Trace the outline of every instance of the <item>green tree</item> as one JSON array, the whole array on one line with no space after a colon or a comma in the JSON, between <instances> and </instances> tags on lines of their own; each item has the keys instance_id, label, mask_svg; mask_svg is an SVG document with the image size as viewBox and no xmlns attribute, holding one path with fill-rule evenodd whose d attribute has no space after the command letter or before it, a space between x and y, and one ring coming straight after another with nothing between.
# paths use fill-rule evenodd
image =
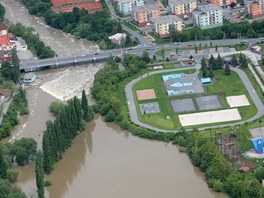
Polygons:
<instances>
[{"instance_id":1,"label":"green tree","mask_svg":"<svg viewBox=\"0 0 264 198\"><path fill-rule=\"evenodd\" d=\"M12 187L12 188L7 197L8 198L26 198L27 197L23 191L22 193L22 190L16 187Z\"/></svg>"},{"instance_id":2,"label":"green tree","mask_svg":"<svg viewBox=\"0 0 264 198\"><path fill-rule=\"evenodd\" d=\"M4 158L2 147L0 144L0 177L1 179L5 179L6 177L7 168L8 168Z\"/></svg>"},{"instance_id":3,"label":"green tree","mask_svg":"<svg viewBox=\"0 0 264 198\"><path fill-rule=\"evenodd\" d=\"M237 66L238 64L237 58L236 58L234 54L232 57L231 63L233 66Z\"/></svg>"},{"instance_id":4,"label":"green tree","mask_svg":"<svg viewBox=\"0 0 264 198\"><path fill-rule=\"evenodd\" d=\"M218 69L222 69L223 67L223 62L221 57L219 53L218 56L215 62L217 70Z\"/></svg>"},{"instance_id":5,"label":"green tree","mask_svg":"<svg viewBox=\"0 0 264 198\"><path fill-rule=\"evenodd\" d=\"M8 176L6 178L12 183L13 183L17 180L19 173L20 172L16 169L7 169L6 175Z\"/></svg>"},{"instance_id":6,"label":"green tree","mask_svg":"<svg viewBox=\"0 0 264 198\"><path fill-rule=\"evenodd\" d=\"M83 119L87 121L89 112L88 111L88 102L87 97L84 89L82 92L81 107L82 105L83 115Z\"/></svg>"},{"instance_id":7,"label":"green tree","mask_svg":"<svg viewBox=\"0 0 264 198\"><path fill-rule=\"evenodd\" d=\"M43 161L43 157L41 152L38 152L37 155L35 167L36 180L36 184L37 188L38 198L44 198L44 192L45 194L44 185L44 174Z\"/></svg>"},{"instance_id":8,"label":"green tree","mask_svg":"<svg viewBox=\"0 0 264 198\"><path fill-rule=\"evenodd\" d=\"M228 65L226 63L225 68L225 75L231 75L231 71Z\"/></svg>"},{"instance_id":9,"label":"green tree","mask_svg":"<svg viewBox=\"0 0 264 198\"><path fill-rule=\"evenodd\" d=\"M3 21L5 13L5 8L1 3L0 5L0 23Z\"/></svg>"},{"instance_id":10,"label":"green tree","mask_svg":"<svg viewBox=\"0 0 264 198\"><path fill-rule=\"evenodd\" d=\"M142 56L142 60L146 62L150 62L150 58L148 52L146 51L144 51Z\"/></svg>"},{"instance_id":11,"label":"green tree","mask_svg":"<svg viewBox=\"0 0 264 198\"><path fill-rule=\"evenodd\" d=\"M107 122L111 122L115 121L116 117L116 115L113 110L110 110L107 114L105 118L106 123Z\"/></svg>"},{"instance_id":12,"label":"green tree","mask_svg":"<svg viewBox=\"0 0 264 198\"><path fill-rule=\"evenodd\" d=\"M10 193L12 187L10 182L6 179L0 179L0 198L7 198L9 193Z\"/></svg>"}]
</instances>

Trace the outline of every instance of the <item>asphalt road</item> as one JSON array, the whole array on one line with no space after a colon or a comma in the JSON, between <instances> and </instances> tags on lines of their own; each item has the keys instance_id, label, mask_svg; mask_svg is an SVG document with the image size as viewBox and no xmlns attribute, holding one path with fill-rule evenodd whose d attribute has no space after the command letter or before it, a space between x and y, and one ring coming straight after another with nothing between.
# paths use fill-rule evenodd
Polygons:
<instances>
[{"instance_id":1,"label":"asphalt road","mask_svg":"<svg viewBox=\"0 0 264 198\"><path fill-rule=\"evenodd\" d=\"M173 44L156 45L148 43L143 43L143 46L142 44L136 47L129 48L125 48L101 51L97 53L88 54L84 54L79 56L67 57L57 57L55 58L30 61L25 61L21 63L20 64L20 70L25 70L30 71L31 69L35 70L42 67L55 66L61 66L70 65L75 63L90 62L94 62L107 59L110 55L118 56L127 53L131 53L139 55L141 55L143 51L149 51L152 55L156 50L173 48L177 47ZM213 40L208 43L213 42L212 43L212 45L219 45L217 46L226 45L230 45L240 43L237 39L229 39L225 40ZM207 41L199 41L195 42L182 42L180 47L189 48L191 47L196 43L198 46L200 42L203 46L209 42ZM247 41L252 44L255 43L260 42L260 39L248 39ZM135 33L133 34L138 34L137 32L131 31Z\"/></svg>"},{"instance_id":2,"label":"asphalt road","mask_svg":"<svg viewBox=\"0 0 264 198\"><path fill-rule=\"evenodd\" d=\"M195 67L187 67L185 68L179 68L175 69L165 70L154 71L147 74L145 74L138 78L133 80L126 85L125 90L128 105L130 114L130 118L132 122L141 126L155 131L164 132L178 132L178 130L165 130L154 127L148 124L144 123L139 120L133 95L132 86L133 88L134 84L147 77L154 74L166 72L172 72L181 70L186 69L192 69ZM258 119L264 115L264 106L250 81L245 73L245 72L240 69L234 68L230 68L239 75L247 90L252 99L255 104L257 109L257 113L254 116L247 120L238 122L232 122L234 123L215 125L217 126L203 127L197 129L199 130L203 130L213 128L232 126L241 125ZM196 71L200 69L196 67ZM193 129L189 129L186 131L190 131Z\"/></svg>"}]
</instances>

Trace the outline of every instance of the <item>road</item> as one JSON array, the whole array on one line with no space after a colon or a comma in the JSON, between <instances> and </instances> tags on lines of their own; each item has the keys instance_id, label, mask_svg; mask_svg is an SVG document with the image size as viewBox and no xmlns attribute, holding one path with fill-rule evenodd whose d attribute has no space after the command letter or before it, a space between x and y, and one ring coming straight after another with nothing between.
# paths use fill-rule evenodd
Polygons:
<instances>
[{"instance_id":1,"label":"road","mask_svg":"<svg viewBox=\"0 0 264 198\"><path fill-rule=\"evenodd\" d=\"M147 77L154 74L166 72L172 72L181 70L186 69L192 69L195 67L187 67L185 68L179 68L175 69L165 70L154 71L147 74L145 74L133 80L126 85L125 90L126 95L127 99L130 116L131 121L136 124L141 126L142 127L161 132L178 132L178 130L165 130L157 128L145 123L141 122L138 117L136 105L134 99L132 88L134 84ZM256 105L257 111L256 115L247 120L238 122L232 122L234 123L215 125L217 126L203 127L197 129L199 130L203 130L213 128L224 127L240 125L247 123L245 122L250 122L258 119L264 115L264 106L261 100L256 92L254 88L244 71L241 70L236 68L230 68L239 75L254 103ZM196 68L196 72L201 68ZM187 129L187 131L191 131L193 129Z\"/></svg>"},{"instance_id":2,"label":"road","mask_svg":"<svg viewBox=\"0 0 264 198\"><path fill-rule=\"evenodd\" d=\"M149 51L151 55L152 53L153 55L156 50L176 48L174 47L177 47L173 44L156 45L148 43L144 43L142 46L142 44L136 47L128 48L122 48L118 49L108 50L101 51L97 53L84 54L79 56L67 57L55 58L38 60L30 61L25 61L21 63L20 64L20 70L31 71L37 70L43 68L51 66L59 66L57 67L75 64L86 63L100 61L105 60L111 55L117 56L122 55L126 53L132 53L137 55L141 55L143 51ZM220 46L225 45L230 45L237 44L239 40L235 39L228 39L226 40L213 40L211 41L213 46L216 45ZM183 42L182 41L181 46L185 48L191 48L190 44L194 45L196 43L198 46L200 42L203 46L209 42L207 41L199 41L195 42L191 41L193 42ZM253 44L261 41L259 40L261 39L248 39L248 42ZM139 35L137 32L131 31L135 33L133 34L137 34Z\"/></svg>"},{"instance_id":3,"label":"road","mask_svg":"<svg viewBox=\"0 0 264 198\"><path fill-rule=\"evenodd\" d=\"M11 98L11 100L10 98L7 102L3 103L3 109L2 113L0 117L0 125L1 125L3 120L3 116L7 113L9 107L13 99L13 95Z\"/></svg>"}]
</instances>

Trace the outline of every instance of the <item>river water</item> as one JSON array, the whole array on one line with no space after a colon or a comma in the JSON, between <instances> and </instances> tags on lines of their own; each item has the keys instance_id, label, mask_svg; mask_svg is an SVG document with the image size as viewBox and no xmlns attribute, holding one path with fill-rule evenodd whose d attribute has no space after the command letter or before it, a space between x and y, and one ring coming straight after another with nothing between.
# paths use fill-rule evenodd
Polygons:
<instances>
[{"instance_id":1,"label":"river water","mask_svg":"<svg viewBox=\"0 0 264 198\"><path fill-rule=\"evenodd\" d=\"M13 23L17 23L17 22L21 23L26 26L32 27L36 30L34 31L39 34L41 39L46 45L51 47L55 51L59 57L67 56L80 55L94 52L99 50L99 47L95 44L89 41L82 39L77 39L72 36L61 31L47 26L43 20L34 16L30 15L27 10L22 3L18 0L1 0L0 2L4 5L6 9L6 13L5 17Z\"/></svg>"},{"instance_id":2,"label":"river water","mask_svg":"<svg viewBox=\"0 0 264 198\"><path fill-rule=\"evenodd\" d=\"M226 196L212 192L207 186L202 174L198 169L194 168L186 154L179 152L177 146L166 143L141 139L123 131L115 125L104 122L101 117L97 116L94 121L88 124L85 130L74 139L72 147L65 152L63 159L58 162L50 175L46 176L54 185L46 188L46 197L57 198L63 197L70 198L74 197L83 198L89 197L96 198L133 198L137 197L152 198L170 197L185 198L199 197L204 198L221 198ZM87 70L84 76L76 74L74 68L61 69L38 72L37 74L38 78L32 86L27 88L27 96L30 110L30 114L21 118L20 124L13 131L10 138L5 139L5 141L10 141L24 137L33 137L38 143L38 147L41 148L42 135L45 128L45 122L50 119L54 119L53 115L49 113L48 108L51 102L55 101L59 98L66 98L73 94L80 94L82 89L87 90L91 84L94 73L100 66L96 65L90 66L87 65ZM6 8L6 17L12 22L19 22L25 25L33 27L40 36L44 43L49 46L60 56L78 55L93 51L98 50L98 47L88 41L76 39L69 35L62 32L46 26L41 19L30 16L24 6L17 0L1 0L1 2ZM24 167L18 167L20 174L16 185L22 188L29 197L37 197L36 192L34 169L34 162ZM65 83L75 83L74 86L65 86ZM50 93L43 92L43 89ZM80 68L76 69L80 73ZM60 89L63 90L56 94Z\"/></svg>"},{"instance_id":3,"label":"river water","mask_svg":"<svg viewBox=\"0 0 264 198\"><path fill-rule=\"evenodd\" d=\"M207 186L202 174L198 169L194 168L186 154L179 152L177 146L157 141L152 141L139 138L132 135L113 124L105 123L101 117L97 116L94 121L88 124L85 131L76 137L71 148L66 151L62 159L56 165L52 173L45 177L53 182L52 186L46 188L46 197L57 198L63 197L68 198L74 197L83 198L87 197L98 198L125 198L144 197L149 198L172 197L187 198L191 197L214 198L212 197L221 198L226 196L212 192ZM42 71L37 73L38 79L32 86L27 88L27 95L30 111L30 115L23 117L20 123L12 133L12 137L18 139L22 137L32 137L36 139L40 148L43 131L45 130L45 122L49 119L54 119L53 115L48 112L49 103L58 99L45 92L40 88L43 84L54 81L59 75L68 77L68 70L73 68L67 68L65 69ZM36 192L34 170L34 162L24 167L18 167L20 174L16 185L22 188L29 197L37 197ZM5 140L8 142L11 138Z\"/></svg>"}]
</instances>

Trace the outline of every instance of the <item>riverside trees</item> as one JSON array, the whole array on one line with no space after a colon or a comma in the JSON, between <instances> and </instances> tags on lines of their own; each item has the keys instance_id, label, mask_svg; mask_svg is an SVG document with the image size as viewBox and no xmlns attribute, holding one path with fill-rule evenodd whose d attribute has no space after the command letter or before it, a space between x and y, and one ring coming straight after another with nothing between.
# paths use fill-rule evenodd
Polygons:
<instances>
[{"instance_id":1,"label":"riverside trees","mask_svg":"<svg viewBox=\"0 0 264 198\"><path fill-rule=\"evenodd\" d=\"M56 118L53 123L51 120L46 123L47 127L46 131L44 132L42 144L43 156L43 163L44 171L48 173L52 171L54 165L58 160L62 158L63 152L71 145L72 141L77 134L84 129L85 121L92 121L94 114L92 110L88 105L88 103L86 107L85 100L87 104L87 102L84 98L85 92L83 92L83 98L81 102L77 97L75 97L67 102L67 104L63 105L60 110L56 114ZM83 115L85 111L85 116Z\"/></svg>"}]
</instances>

